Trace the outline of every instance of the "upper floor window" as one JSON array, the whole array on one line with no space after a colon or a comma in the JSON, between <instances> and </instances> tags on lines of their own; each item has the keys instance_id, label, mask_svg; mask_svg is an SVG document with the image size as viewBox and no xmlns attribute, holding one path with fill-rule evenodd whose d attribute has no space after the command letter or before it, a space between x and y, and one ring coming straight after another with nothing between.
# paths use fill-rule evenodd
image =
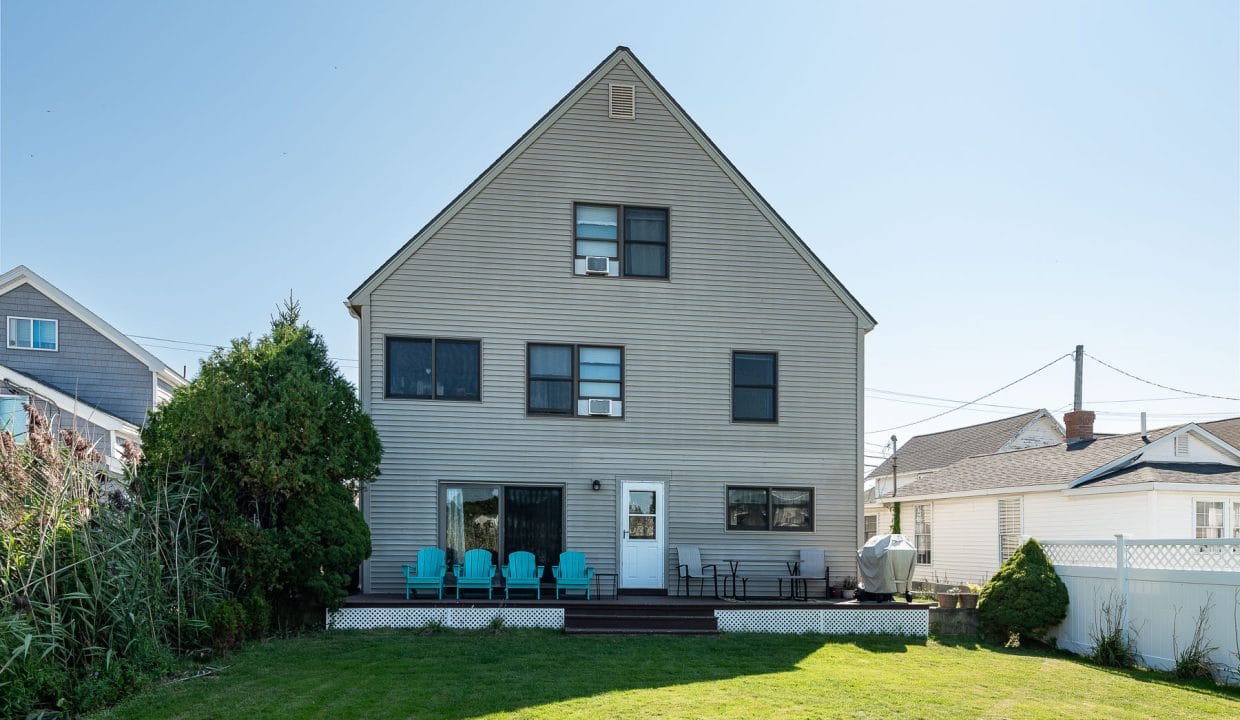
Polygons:
<instances>
[{"instance_id":1,"label":"upper floor window","mask_svg":"<svg viewBox=\"0 0 1240 720\"><path fill-rule=\"evenodd\" d=\"M776 353L733 352L733 389L732 416L734 421L777 422L777 357Z\"/></svg>"},{"instance_id":2,"label":"upper floor window","mask_svg":"<svg viewBox=\"0 0 1240 720\"><path fill-rule=\"evenodd\" d=\"M8 347L12 349L28 349L54 351L58 350L58 321L51 319L38 319L18 317L8 317Z\"/></svg>"},{"instance_id":3,"label":"upper floor window","mask_svg":"<svg viewBox=\"0 0 1240 720\"><path fill-rule=\"evenodd\" d=\"M655 278L668 278L668 209L658 208L577 204L575 208L575 272L581 274Z\"/></svg>"},{"instance_id":4,"label":"upper floor window","mask_svg":"<svg viewBox=\"0 0 1240 720\"><path fill-rule=\"evenodd\" d=\"M480 400L480 341L471 340L388 337L386 349L386 397L408 399Z\"/></svg>"},{"instance_id":5,"label":"upper floor window","mask_svg":"<svg viewBox=\"0 0 1240 720\"><path fill-rule=\"evenodd\" d=\"M527 351L527 411L531 414L550 414L618 417L622 415L623 388L623 348L598 346L546 344L529 344Z\"/></svg>"}]
</instances>

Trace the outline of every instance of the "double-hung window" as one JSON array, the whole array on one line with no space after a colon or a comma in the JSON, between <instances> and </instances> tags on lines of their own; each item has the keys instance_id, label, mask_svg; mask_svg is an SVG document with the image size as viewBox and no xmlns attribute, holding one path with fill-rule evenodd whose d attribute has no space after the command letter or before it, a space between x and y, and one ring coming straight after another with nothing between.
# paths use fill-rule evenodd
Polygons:
<instances>
[{"instance_id":1,"label":"double-hung window","mask_svg":"<svg viewBox=\"0 0 1240 720\"><path fill-rule=\"evenodd\" d=\"M914 541L917 549L916 564L927 565L931 564L932 558L932 505L924 504L914 506Z\"/></svg>"},{"instance_id":2,"label":"double-hung window","mask_svg":"<svg viewBox=\"0 0 1240 720\"><path fill-rule=\"evenodd\" d=\"M386 397L404 399L467 400L480 401L480 342L476 340L388 337L386 351Z\"/></svg>"},{"instance_id":3,"label":"double-hung window","mask_svg":"<svg viewBox=\"0 0 1240 720\"><path fill-rule=\"evenodd\" d=\"M668 210L664 208L577 204L574 209L576 273L649 278L668 278Z\"/></svg>"},{"instance_id":4,"label":"double-hung window","mask_svg":"<svg viewBox=\"0 0 1240 720\"><path fill-rule=\"evenodd\" d=\"M58 321L53 319L41 319L9 316L7 324L7 346L11 349L26 349L52 351L58 350Z\"/></svg>"},{"instance_id":5,"label":"double-hung window","mask_svg":"<svg viewBox=\"0 0 1240 720\"><path fill-rule=\"evenodd\" d=\"M620 417L622 413L623 389L623 350L619 347L549 344L529 344L527 350L527 413L532 414Z\"/></svg>"},{"instance_id":6,"label":"double-hung window","mask_svg":"<svg viewBox=\"0 0 1240 720\"><path fill-rule=\"evenodd\" d=\"M1224 516L1226 504L1220 500L1196 500L1195 505L1195 539L1219 539L1224 538L1225 526Z\"/></svg>"},{"instance_id":7,"label":"double-hung window","mask_svg":"<svg viewBox=\"0 0 1240 720\"><path fill-rule=\"evenodd\" d=\"M9 395L0 395L0 431L10 433L17 442L24 442L26 438L28 414L25 408L26 403L30 400L27 396Z\"/></svg>"},{"instance_id":8,"label":"double-hung window","mask_svg":"<svg viewBox=\"0 0 1240 720\"><path fill-rule=\"evenodd\" d=\"M728 530L750 531L780 531L807 532L813 530L813 489L807 488L727 487L726 492L726 514Z\"/></svg>"},{"instance_id":9,"label":"double-hung window","mask_svg":"<svg viewBox=\"0 0 1240 720\"><path fill-rule=\"evenodd\" d=\"M778 418L777 411L777 355L773 353L745 352L733 352L732 382L733 386L732 413L732 421L749 422L776 422Z\"/></svg>"}]
</instances>

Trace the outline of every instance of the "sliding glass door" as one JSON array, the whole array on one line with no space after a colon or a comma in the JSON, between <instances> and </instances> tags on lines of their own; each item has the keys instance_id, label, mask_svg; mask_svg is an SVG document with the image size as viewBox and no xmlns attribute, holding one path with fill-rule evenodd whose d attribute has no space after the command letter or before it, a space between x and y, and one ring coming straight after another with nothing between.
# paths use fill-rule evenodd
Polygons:
<instances>
[{"instance_id":1,"label":"sliding glass door","mask_svg":"<svg viewBox=\"0 0 1240 720\"><path fill-rule=\"evenodd\" d=\"M564 548L563 488L558 486L541 486L470 484L444 484L442 488L441 522L448 565L461 562L466 551L479 548L489 550L497 566L505 564L508 553L520 550L534 552L538 564L544 565L544 577L551 579L550 567L555 564Z\"/></svg>"}]
</instances>

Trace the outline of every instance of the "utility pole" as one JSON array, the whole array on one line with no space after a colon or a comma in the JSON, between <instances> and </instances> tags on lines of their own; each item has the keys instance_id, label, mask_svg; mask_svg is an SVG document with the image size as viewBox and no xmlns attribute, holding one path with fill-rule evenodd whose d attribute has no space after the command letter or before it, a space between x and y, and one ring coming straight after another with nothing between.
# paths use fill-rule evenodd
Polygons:
<instances>
[{"instance_id":1,"label":"utility pole","mask_svg":"<svg viewBox=\"0 0 1240 720\"><path fill-rule=\"evenodd\" d=\"M891 436L892 450L892 462L893 484L893 490L892 495L894 498L897 494L897 465L898 461L896 452L897 438L894 434Z\"/></svg>"},{"instance_id":2,"label":"utility pole","mask_svg":"<svg viewBox=\"0 0 1240 720\"><path fill-rule=\"evenodd\" d=\"M1083 345L1077 345L1075 349L1075 372L1074 395L1073 408L1074 412L1082 410L1083 400L1083 366L1084 352Z\"/></svg>"}]
</instances>

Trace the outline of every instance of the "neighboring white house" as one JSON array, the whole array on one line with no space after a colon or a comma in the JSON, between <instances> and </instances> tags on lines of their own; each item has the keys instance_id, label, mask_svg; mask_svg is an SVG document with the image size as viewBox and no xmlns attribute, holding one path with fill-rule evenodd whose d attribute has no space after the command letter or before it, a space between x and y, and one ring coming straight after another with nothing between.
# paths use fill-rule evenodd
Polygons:
<instances>
[{"instance_id":1,"label":"neighboring white house","mask_svg":"<svg viewBox=\"0 0 1240 720\"><path fill-rule=\"evenodd\" d=\"M1091 412L1065 415L1070 440L1045 447L967 457L899 488L895 499L888 492L867 507L877 510L880 527L890 524L892 504L900 502L902 532L914 538L919 550L916 579L952 583L985 581L1027 536L1067 541L1105 539L1119 533L1141 539L1240 538L1240 418L1163 428L1147 432L1094 438Z\"/></svg>"},{"instance_id":2,"label":"neighboring white house","mask_svg":"<svg viewBox=\"0 0 1240 720\"><path fill-rule=\"evenodd\" d=\"M889 528L890 518L881 525L878 518L883 505L877 502L878 497L892 494L894 488L898 496L903 494L902 488L938 470L970 456L1004 452L1062 443L1065 439L1064 429L1047 410L1041 409L1006 418L940 432L914 436L899 447L897 452L868 474L865 480L865 539Z\"/></svg>"}]
</instances>

